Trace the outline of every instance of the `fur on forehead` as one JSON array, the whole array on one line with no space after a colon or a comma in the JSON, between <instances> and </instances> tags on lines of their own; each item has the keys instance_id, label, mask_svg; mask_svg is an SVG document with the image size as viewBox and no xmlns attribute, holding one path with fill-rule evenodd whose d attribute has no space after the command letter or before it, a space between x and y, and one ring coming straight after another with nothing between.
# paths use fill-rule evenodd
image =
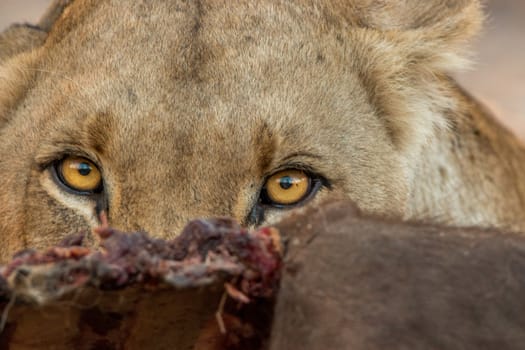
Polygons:
<instances>
[{"instance_id":1,"label":"fur on forehead","mask_svg":"<svg viewBox=\"0 0 525 350\"><path fill-rule=\"evenodd\" d=\"M429 49L435 50L439 45L443 51L459 50L470 37L478 32L484 17L482 13L480 0L429 0L425 1L413 0L345 0L311 1L298 0L297 3L316 12L333 21L344 23L350 27L360 27L377 29L385 32L394 31L397 35L401 31L411 32L413 34L424 35ZM74 2L79 2L83 0L54 0L38 24L38 28L45 32L49 32L55 23L63 14L66 8Z\"/></svg>"},{"instance_id":2,"label":"fur on forehead","mask_svg":"<svg viewBox=\"0 0 525 350\"><path fill-rule=\"evenodd\" d=\"M408 60L420 59L438 69L453 70L464 66L469 62L463 59L467 41L479 31L484 17L482 13L480 0L429 0L425 1L413 0L342 0L312 1L298 0L294 6L303 7L302 16L320 15L329 25L344 26L350 30L356 27L379 31L387 37L395 38L396 43L403 42L403 51L412 53ZM59 18L67 13L67 8L74 3L82 2L84 0L54 0L36 27L42 32L50 32ZM11 40L13 46L20 43L30 30L21 31L17 40ZM35 37L39 38L41 43L42 33L31 37L30 47L35 46ZM9 42L3 40L8 44L2 44L2 51L7 52ZM210 5L205 1L197 1L200 7ZM238 4L226 4L233 7L242 6L242 1ZM101 1L98 6L104 6Z\"/></svg>"},{"instance_id":3,"label":"fur on forehead","mask_svg":"<svg viewBox=\"0 0 525 350\"><path fill-rule=\"evenodd\" d=\"M297 4L302 7L310 9L322 14L326 17L339 22L344 22L351 27L355 26L380 30L385 32L394 31L398 34L402 31L425 33L426 39L436 45L442 45L442 49L461 48L462 44L478 32L484 19L480 0L428 0L424 1L416 0L338 0L312 1L298 0ZM48 32L70 4L83 0L54 0L38 24L41 29ZM199 6L206 6L206 1L199 1Z\"/></svg>"},{"instance_id":4,"label":"fur on forehead","mask_svg":"<svg viewBox=\"0 0 525 350\"><path fill-rule=\"evenodd\" d=\"M445 81L447 73L464 67L469 62L465 58L466 42L478 32L483 20L480 1L476 0L349 0L334 0L316 1L298 0L289 4L271 4L276 7L297 9L298 21L323 22L328 27L336 28L353 43L355 55L355 70L368 82L370 100L376 107L378 114L382 116L395 144L402 150L417 152L418 146L423 145L437 129L446 128L449 121L439 115L454 107L446 92L447 88ZM69 15L71 11L88 11L93 6L104 6L105 2L95 2L79 0L55 0L38 25L46 32L59 31L61 37L68 28L67 23L82 18L82 14ZM250 3L246 1L224 2L221 5L240 9ZM210 8L220 4L212 1L203 0L197 2L200 7ZM61 18L69 18L64 25L57 24ZM81 7L69 7L74 3L82 3Z\"/></svg>"}]
</instances>

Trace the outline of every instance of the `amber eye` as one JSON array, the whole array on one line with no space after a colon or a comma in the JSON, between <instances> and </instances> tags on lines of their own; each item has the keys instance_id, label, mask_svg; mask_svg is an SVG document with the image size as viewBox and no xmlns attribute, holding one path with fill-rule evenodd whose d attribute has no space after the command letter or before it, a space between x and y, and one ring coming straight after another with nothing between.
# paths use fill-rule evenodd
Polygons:
<instances>
[{"instance_id":1,"label":"amber eye","mask_svg":"<svg viewBox=\"0 0 525 350\"><path fill-rule=\"evenodd\" d=\"M70 156L65 158L60 162L58 163L56 168L60 179L66 186L76 191L86 193L98 192L102 187L102 177L98 167L86 158Z\"/></svg>"},{"instance_id":2,"label":"amber eye","mask_svg":"<svg viewBox=\"0 0 525 350\"><path fill-rule=\"evenodd\" d=\"M264 187L268 201L274 205L283 205L283 206L296 204L305 198L310 193L311 185L311 178L303 171L293 169L291 170L285 170L277 173L268 178Z\"/></svg>"}]
</instances>

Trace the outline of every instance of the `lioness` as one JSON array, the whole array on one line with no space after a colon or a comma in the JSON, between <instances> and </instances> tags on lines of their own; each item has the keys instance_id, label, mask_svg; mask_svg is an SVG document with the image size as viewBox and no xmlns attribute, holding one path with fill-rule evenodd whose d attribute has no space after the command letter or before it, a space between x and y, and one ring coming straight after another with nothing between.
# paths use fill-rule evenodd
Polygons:
<instances>
[{"instance_id":1,"label":"lioness","mask_svg":"<svg viewBox=\"0 0 525 350\"><path fill-rule=\"evenodd\" d=\"M489 113L455 83L450 73L465 66L465 48L469 39L479 31L483 17L479 0L376 0L216 1L56 0L38 26L13 26L0 36L0 231L2 235L0 261L24 246L41 247L56 243L64 235L99 225L98 212L107 211L111 225L124 230L145 230L163 237L171 237L189 218L228 215L249 226L274 222L292 208L333 196L350 197L367 213L463 226L474 225L520 230L525 228L524 150L516 139L493 120Z\"/></svg>"}]
</instances>

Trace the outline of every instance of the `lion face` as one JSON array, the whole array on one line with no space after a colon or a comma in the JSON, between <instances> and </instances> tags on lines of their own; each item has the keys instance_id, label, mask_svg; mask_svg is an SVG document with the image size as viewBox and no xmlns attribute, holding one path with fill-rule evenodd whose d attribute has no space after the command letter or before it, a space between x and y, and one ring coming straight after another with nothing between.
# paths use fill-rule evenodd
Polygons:
<instances>
[{"instance_id":1,"label":"lion face","mask_svg":"<svg viewBox=\"0 0 525 350\"><path fill-rule=\"evenodd\" d=\"M232 216L246 226L272 223L293 208L334 196L350 197L364 210L397 217L405 214L417 154L434 132L447 123L437 112L449 107L446 93L431 99L427 96L439 90L445 67L458 64L457 47L476 30L480 20L478 1L458 1L453 9L433 0L430 6L407 0L404 6L415 15L410 23L400 21L407 15L385 4L379 17L377 6L366 1L303 3L187 1L74 1L58 16L43 39L1 61L0 112L0 226L6 243L0 250L0 258L23 246L43 247L59 241L63 235L98 226L98 211L107 211L111 225L123 230L145 230L165 238L175 235L184 223L195 217ZM442 8L449 11L442 16L427 16ZM11 44L6 34L3 46ZM448 29L457 35L445 35Z\"/></svg>"}]
</instances>

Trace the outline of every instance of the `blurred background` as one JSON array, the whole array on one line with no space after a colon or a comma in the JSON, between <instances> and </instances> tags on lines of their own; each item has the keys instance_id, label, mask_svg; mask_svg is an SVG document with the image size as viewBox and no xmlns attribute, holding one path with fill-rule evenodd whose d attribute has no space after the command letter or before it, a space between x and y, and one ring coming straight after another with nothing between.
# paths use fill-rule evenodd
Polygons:
<instances>
[{"instance_id":1,"label":"blurred background","mask_svg":"<svg viewBox=\"0 0 525 350\"><path fill-rule=\"evenodd\" d=\"M488 19L484 31L474 45L475 57L475 64L471 70L458 75L458 79L471 93L479 98L494 111L497 117L525 141L525 0L485 0ZM11 22L24 22L35 23L48 5L51 0L0 0L0 30L5 29Z\"/></svg>"}]
</instances>

